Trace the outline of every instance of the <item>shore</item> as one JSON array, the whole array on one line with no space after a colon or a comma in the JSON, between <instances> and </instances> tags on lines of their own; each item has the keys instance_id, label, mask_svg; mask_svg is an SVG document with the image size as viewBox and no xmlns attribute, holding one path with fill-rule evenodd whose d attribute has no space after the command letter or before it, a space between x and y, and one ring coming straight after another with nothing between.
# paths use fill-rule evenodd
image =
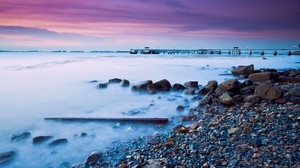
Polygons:
<instances>
[{"instance_id":1,"label":"shore","mask_svg":"<svg viewBox=\"0 0 300 168\"><path fill-rule=\"evenodd\" d=\"M240 82L235 79L230 79L218 84L216 81L210 81L203 87L199 89L197 81L191 81L187 82L183 85L179 84L172 85L165 79L154 83L150 80L142 82L132 87L132 91L155 93L173 90L179 93L192 94L196 95L191 99L199 105L189 109L189 114L178 118L181 123L167 130L163 133L139 137L128 142L114 143L108 148L102 151L95 151L88 156L83 164L75 165L72 167L118 167L122 168L131 167L244 167L251 167L255 166L264 167L300 167L300 128L299 124L300 118L300 70L287 70L280 72L274 69L268 69L254 70L254 65L234 67L231 74L244 77ZM181 110L183 107L178 106L177 110Z\"/></svg>"}]
</instances>

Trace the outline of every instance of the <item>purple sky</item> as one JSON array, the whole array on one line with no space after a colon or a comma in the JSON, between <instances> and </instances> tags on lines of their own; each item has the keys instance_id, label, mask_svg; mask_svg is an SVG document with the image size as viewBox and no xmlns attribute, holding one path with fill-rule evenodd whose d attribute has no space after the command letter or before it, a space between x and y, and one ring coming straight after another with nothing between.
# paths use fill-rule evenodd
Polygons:
<instances>
[{"instance_id":1,"label":"purple sky","mask_svg":"<svg viewBox=\"0 0 300 168\"><path fill-rule=\"evenodd\" d=\"M66 49L76 49L93 50L141 48L148 46L156 48L231 48L235 46L254 48L292 48L300 43L300 0L294 0L83 0L0 0L0 49L39 49L43 50Z\"/></svg>"}]
</instances>

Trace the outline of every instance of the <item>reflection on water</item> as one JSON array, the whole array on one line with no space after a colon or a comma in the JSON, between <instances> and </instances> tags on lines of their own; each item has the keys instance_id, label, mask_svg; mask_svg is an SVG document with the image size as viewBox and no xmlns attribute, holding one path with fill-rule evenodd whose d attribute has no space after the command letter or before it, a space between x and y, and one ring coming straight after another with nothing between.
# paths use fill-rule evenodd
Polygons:
<instances>
[{"instance_id":1,"label":"reflection on water","mask_svg":"<svg viewBox=\"0 0 300 168\"><path fill-rule=\"evenodd\" d=\"M101 150L113 141L119 140L123 141L127 139L164 130L153 126L121 125L116 128L114 123L64 123L44 121L44 117L169 117L179 115L175 108L179 105L184 105L187 109L184 113L188 111L188 107L194 107L190 97L179 93L172 93L151 95L134 93L128 88L123 88L116 84L110 84L107 89L100 90L96 88L97 83L88 83L92 80L106 82L112 78L128 79L132 84L140 81L149 79L156 81L166 78L172 83L183 83L190 80L196 80L203 85L208 81L214 79L221 82L226 78L232 78L232 76L218 74L229 74L232 66L254 64L256 68L266 67L280 69L289 67L300 68L295 62L300 62L300 57L294 56L289 57L285 56L268 56L266 61L257 56L250 57L242 56L234 57L230 56L195 56L179 55L172 56L158 55L152 56L116 54L83 53L79 54L61 53L3 53L0 58L0 147L0 152L10 151L12 150L18 153L16 159L4 167L19 167L23 165L30 167L43 167L50 166L57 167L60 163L67 162L76 163L83 162L85 156L94 150ZM52 136L56 138L68 138L68 144L53 148L47 147L48 141L36 146L32 144L31 139L39 135ZM12 134L19 133L26 131L31 132L31 138L22 141L14 142L10 141ZM80 137L81 133L87 133L86 137Z\"/></svg>"}]
</instances>

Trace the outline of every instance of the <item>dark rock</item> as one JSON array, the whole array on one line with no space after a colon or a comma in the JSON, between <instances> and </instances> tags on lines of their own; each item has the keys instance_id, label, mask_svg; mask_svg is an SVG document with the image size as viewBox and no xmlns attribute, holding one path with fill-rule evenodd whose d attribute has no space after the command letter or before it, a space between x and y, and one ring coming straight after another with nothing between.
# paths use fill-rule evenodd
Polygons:
<instances>
[{"instance_id":1,"label":"dark rock","mask_svg":"<svg viewBox=\"0 0 300 168\"><path fill-rule=\"evenodd\" d=\"M300 87L296 87L289 89L289 91L288 92L290 96L294 96L299 97L300 95Z\"/></svg>"},{"instance_id":2,"label":"dark rock","mask_svg":"<svg viewBox=\"0 0 300 168\"><path fill-rule=\"evenodd\" d=\"M185 87L190 88L198 88L198 81L187 81L189 82L185 82L184 85Z\"/></svg>"},{"instance_id":3,"label":"dark rock","mask_svg":"<svg viewBox=\"0 0 300 168\"><path fill-rule=\"evenodd\" d=\"M90 83L97 83L99 81L95 80L91 80L91 81L88 82Z\"/></svg>"},{"instance_id":4,"label":"dark rock","mask_svg":"<svg viewBox=\"0 0 300 168\"><path fill-rule=\"evenodd\" d=\"M261 70L263 71L261 72L277 72L277 70L275 69L269 68L265 68Z\"/></svg>"},{"instance_id":5,"label":"dark rock","mask_svg":"<svg viewBox=\"0 0 300 168\"><path fill-rule=\"evenodd\" d=\"M184 107L182 105L178 105L176 109L176 111L184 111Z\"/></svg>"},{"instance_id":6,"label":"dark rock","mask_svg":"<svg viewBox=\"0 0 300 168\"><path fill-rule=\"evenodd\" d=\"M291 70L289 73L289 77L296 77L300 75L300 70Z\"/></svg>"},{"instance_id":7,"label":"dark rock","mask_svg":"<svg viewBox=\"0 0 300 168\"><path fill-rule=\"evenodd\" d=\"M128 80L124 79L123 79L121 83L121 86L124 87L129 87L130 86L130 82Z\"/></svg>"},{"instance_id":8,"label":"dark rock","mask_svg":"<svg viewBox=\"0 0 300 168\"><path fill-rule=\"evenodd\" d=\"M150 92L156 92L165 91L169 91L171 89L171 85L169 81L165 79L161 80L152 84L150 84L147 86L147 90Z\"/></svg>"},{"instance_id":9,"label":"dark rock","mask_svg":"<svg viewBox=\"0 0 300 168\"><path fill-rule=\"evenodd\" d=\"M217 89L218 85L217 81L213 80L211 81L210 81L206 84L208 85L206 85L200 90L198 94L203 95L208 94L206 93L211 93L215 91Z\"/></svg>"},{"instance_id":10,"label":"dark rock","mask_svg":"<svg viewBox=\"0 0 300 168\"><path fill-rule=\"evenodd\" d=\"M190 95L195 94L195 88L188 88L184 90L184 93L187 94L192 94Z\"/></svg>"},{"instance_id":11,"label":"dark rock","mask_svg":"<svg viewBox=\"0 0 300 168\"><path fill-rule=\"evenodd\" d=\"M300 82L300 77L290 77L280 76L278 79L278 81L283 82L297 83Z\"/></svg>"},{"instance_id":12,"label":"dark rock","mask_svg":"<svg viewBox=\"0 0 300 168\"><path fill-rule=\"evenodd\" d=\"M258 148L262 146L263 145L262 140L262 139L256 137L251 139L250 140L250 145L254 147L258 147Z\"/></svg>"},{"instance_id":13,"label":"dark rock","mask_svg":"<svg viewBox=\"0 0 300 168\"><path fill-rule=\"evenodd\" d=\"M31 133L29 132L22 132L24 133L17 134L13 134L11 138L11 141L19 141L27 138L30 137Z\"/></svg>"},{"instance_id":14,"label":"dark rock","mask_svg":"<svg viewBox=\"0 0 300 168\"><path fill-rule=\"evenodd\" d=\"M183 90L186 88L184 86L178 83L176 83L172 86L172 90L179 91L179 90Z\"/></svg>"},{"instance_id":15,"label":"dark rock","mask_svg":"<svg viewBox=\"0 0 300 168\"><path fill-rule=\"evenodd\" d=\"M219 98L220 102L224 105L226 106L230 106L234 104L234 101L232 97L227 93L223 93Z\"/></svg>"},{"instance_id":16,"label":"dark rock","mask_svg":"<svg viewBox=\"0 0 300 168\"><path fill-rule=\"evenodd\" d=\"M39 144L44 142L54 137L50 136L38 136L36 138L35 136L32 140L32 143L35 144Z\"/></svg>"},{"instance_id":17,"label":"dark rock","mask_svg":"<svg viewBox=\"0 0 300 168\"><path fill-rule=\"evenodd\" d=\"M261 97L257 95L250 95L246 97L244 101L245 101L245 102L244 106L247 107L253 106L254 105L260 102L261 101Z\"/></svg>"},{"instance_id":18,"label":"dark rock","mask_svg":"<svg viewBox=\"0 0 300 168\"><path fill-rule=\"evenodd\" d=\"M228 92L224 90L219 87L215 90L215 96L218 97L222 95L223 93Z\"/></svg>"},{"instance_id":19,"label":"dark rock","mask_svg":"<svg viewBox=\"0 0 300 168\"><path fill-rule=\"evenodd\" d=\"M271 85L262 84L258 86L255 89L255 90L254 94L259 96L263 98L263 99L274 100L275 100L281 97L282 96L282 92L281 89L271 86Z\"/></svg>"},{"instance_id":20,"label":"dark rock","mask_svg":"<svg viewBox=\"0 0 300 168\"><path fill-rule=\"evenodd\" d=\"M249 75L249 79L254 82L262 82L270 80L276 80L278 77L278 73L270 72L262 72L260 73L254 73Z\"/></svg>"},{"instance_id":21,"label":"dark rock","mask_svg":"<svg viewBox=\"0 0 300 168\"><path fill-rule=\"evenodd\" d=\"M241 85L239 81L235 79L231 79L227 80L223 82L219 85L220 88L227 91L236 92L240 91L241 87Z\"/></svg>"},{"instance_id":22,"label":"dark rock","mask_svg":"<svg viewBox=\"0 0 300 168\"><path fill-rule=\"evenodd\" d=\"M241 95L235 95L233 98L234 101L237 102L243 102L244 101L244 97Z\"/></svg>"},{"instance_id":23,"label":"dark rock","mask_svg":"<svg viewBox=\"0 0 300 168\"><path fill-rule=\"evenodd\" d=\"M87 135L87 133L83 132L82 132L80 136L81 137L86 137Z\"/></svg>"},{"instance_id":24,"label":"dark rock","mask_svg":"<svg viewBox=\"0 0 300 168\"><path fill-rule=\"evenodd\" d=\"M154 83L150 80L145 80L147 81L142 81L138 83L131 87L133 88L130 88L134 91L147 91L147 89L148 85Z\"/></svg>"},{"instance_id":25,"label":"dark rock","mask_svg":"<svg viewBox=\"0 0 300 168\"><path fill-rule=\"evenodd\" d=\"M50 147L56 146L59 145L66 144L68 142L67 139L63 139L65 138L61 139L58 139L54 140L48 144Z\"/></svg>"},{"instance_id":26,"label":"dark rock","mask_svg":"<svg viewBox=\"0 0 300 168\"><path fill-rule=\"evenodd\" d=\"M114 79L109 79L109 83L111 84L112 83L121 83L122 81L122 79L116 78L112 78Z\"/></svg>"},{"instance_id":27,"label":"dark rock","mask_svg":"<svg viewBox=\"0 0 300 168\"><path fill-rule=\"evenodd\" d=\"M243 66L239 66L231 71L232 74L238 76L242 75L242 76L246 77L252 73L254 72L254 66L252 63L251 65Z\"/></svg>"},{"instance_id":28,"label":"dark rock","mask_svg":"<svg viewBox=\"0 0 300 168\"><path fill-rule=\"evenodd\" d=\"M199 102L198 107L202 107L208 104L212 103L212 102L213 99L211 95L207 95L203 97Z\"/></svg>"},{"instance_id":29,"label":"dark rock","mask_svg":"<svg viewBox=\"0 0 300 168\"><path fill-rule=\"evenodd\" d=\"M242 83L244 86L245 87L253 85L253 82L250 80L246 80Z\"/></svg>"},{"instance_id":30,"label":"dark rock","mask_svg":"<svg viewBox=\"0 0 300 168\"><path fill-rule=\"evenodd\" d=\"M87 166L93 166L101 159L102 155L100 152L96 151L92 152L86 159L84 165Z\"/></svg>"},{"instance_id":31,"label":"dark rock","mask_svg":"<svg viewBox=\"0 0 300 168\"><path fill-rule=\"evenodd\" d=\"M16 154L14 151L10 151L8 152L0 153L0 165L7 163L15 158Z\"/></svg>"},{"instance_id":32,"label":"dark rock","mask_svg":"<svg viewBox=\"0 0 300 168\"><path fill-rule=\"evenodd\" d=\"M295 104L300 104L300 97L291 96L290 99L291 102Z\"/></svg>"},{"instance_id":33,"label":"dark rock","mask_svg":"<svg viewBox=\"0 0 300 168\"><path fill-rule=\"evenodd\" d=\"M99 83L97 87L101 89L103 88L107 88L108 84L107 86L107 83Z\"/></svg>"},{"instance_id":34,"label":"dark rock","mask_svg":"<svg viewBox=\"0 0 300 168\"><path fill-rule=\"evenodd\" d=\"M256 87L255 85L250 85L252 86L247 86L241 89L240 93L245 94L249 94L247 95L251 94L254 94L254 91Z\"/></svg>"}]
</instances>

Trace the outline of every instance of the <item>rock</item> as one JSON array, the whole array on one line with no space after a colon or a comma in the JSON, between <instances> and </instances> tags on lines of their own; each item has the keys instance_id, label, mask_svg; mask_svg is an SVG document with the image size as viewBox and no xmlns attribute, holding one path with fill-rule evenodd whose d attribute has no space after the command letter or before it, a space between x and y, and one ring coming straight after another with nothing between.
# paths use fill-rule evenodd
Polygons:
<instances>
[{"instance_id":1,"label":"rock","mask_svg":"<svg viewBox=\"0 0 300 168\"><path fill-rule=\"evenodd\" d=\"M241 85L239 81L235 79L230 79L228 80L227 80L223 82L219 85L220 88L226 91L235 92L236 92L240 91L241 87Z\"/></svg>"},{"instance_id":2,"label":"rock","mask_svg":"<svg viewBox=\"0 0 300 168\"><path fill-rule=\"evenodd\" d=\"M165 79L161 80L152 84L149 84L147 87L148 92L156 92L169 91L171 89L171 85L169 81Z\"/></svg>"},{"instance_id":3,"label":"rock","mask_svg":"<svg viewBox=\"0 0 300 168\"><path fill-rule=\"evenodd\" d=\"M300 77L290 77L280 76L278 79L278 81L282 82L286 82L295 83L300 82Z\"/></svg>"},{"instance_id":4,"label":"rock","mask_svg":"<svg viewBox=\"0 0 300 168\"><path fill-rule=\"evenodd\" d=\"M202 107L208 104L212 103L213 97L211 95L207 95L203 97L199 102L198 107Z\"/></svg>"},{"instance_id":5,"label":"rock","mask_svg":"<svg viewBox=\"0 0 300 168\"><path fill-rule=\"evenodd\" d=\"M89 81L89 83L97 83L99 81L97 80L93 80Z\"/></svg>"},{"instance_id":6,"label":"rock","mask_svg":"<svg viewBox=\"0 0 300 168\"><path fill-rule=\"evenodd\" d=\"M296 77L300 75L300 70L291 70L289 73L289 77Z\"/></svg>"},{"instance_id":7,"label":"rock","mask_svg":"<svg viewBox=\"0 0 300 168\"><path fill-rule=\"evenodd\" d=\"M123 79L121 83L121 86L124 87L129 87L130 86L130 82L128 80L124 79Z\"/></svg>"},{"instance_id":8,"label":"rock","mask_svg":"<svg viewBox=\"0 0 300 168\"><path fill-rule=\"evenodd\" d=\"M234 104L234 101L232 97L227 93L223 93L219 98L220 101L223 105L230 106Z\"/></svg>"},{"instance_id":9,"label":"rock","mask_svg":"<svg viewBox=\"0 0 300 168\"><path fill-rule=\"evenodd\" d=\"M250 95L246 97L244 101L245 101L245 102L244 106L247 107L253 106L255 104L260 102L261 101L261 97L257 95Z\"/></svg>"},{"instance_id":10,"label":"rock","mask_svg":"<svg viewBox=\"0 0 300 168\"><path fill-rule=\"evenodd\" d=\"M264 144L262 144L262 139L258 138L255 137L255 138L250 139L250 142L251 146L256 147L260 147Z\"/></svg>"},{"instance_id":11,"label":"rock","mask_svg":"<svg viewBox=\"0 0 300 168\"><path fill-rule=\"evenodd\" d=\"M138 83L131 87L133 88L130 88L134 91L147 91L147 89L148 85L153 83L152 80L145 80L147 81L142 81Z\"/></svg>"},{"instance_id":12,"label":"rock","mask_svg":"<svg viewBox=\"0 0 300 168\"><path fill-rule=\"evenodd\" d=\"M123 163L119 165L119 168L128 168L128 165L124 163Z\"/></svg>"},{"instance_id":13,"label":"rock","mask_svg":"<svg viewBox=\"0 0 300 168\"><path fill-rule=\"evenodd\" d=\"M246 77L254 72L254 66L252 63L251 65L243 66L238 66L238 67L233 69L231 72L232 74L238 76L242 75L242 76Z\"/></svg>"},{"instance_id":14,"label":"rock","mask_svg":"<svg viewBox=\"0 0 300 168\"><path fill-rule=\"evenodd\" d=\"M185 127L182 125L176 125L174 128L175 133L180 134L181 133L185 133L189 132L189 129Z\"/></svg>"},{"instance_id":15,"label":"rock","mask_svg":"<svg viewBox=\"0 0 300 168\"><path fill-rule=\"evenodd\" d=\"M272 72L262 72L260 73L254 73L249 75L249 79L254 82L262 82L270 80L276 80L278 77L278 73Z\"/></svg>"},{"instance_id":16,"label":"rock","mask_svg":"<svg viewBox=\"0 0 300 168\"><path fill-rule=\"evenodd\" d=\"M96 151L92 152L86 159L84 165L87 166L93 166L101 159L102 155L100 152Z\"/></svg>"},{"instance_id":17,"label":"rock","mask_svg":"<svg viewBox=\"0 0 300 168\"><path fill-rule=\"evenodd\" d=\"M11 141L18 141L23 140L29 137L30 137L31 133L29 132L22 132L24 133L17 134L13 134L11 138Z\"/></svg>"},{"instance_id":18,"label":"rock","mask_svg":"<svg viewBox=\"0 0 300 168\"><path fill-rule=\"evenodd\" d=\"M203 95L208 94L206 93L211 93L215 91L217 89L218 85L217 81L213 80L211 81L210 81L206 84L208 85L206 85L200 90L198 94Z\"/></svg>"},{"instance_id":19,"label":"rock","mask_svg":"<svg viewBox=\"0 0 300 168\"><path fill-rule=\"evenodd\" d=\"M263 99L274 100L280 98L282 96L282 92L281 89L271 86L271 85L262 84L258 86L255 89L254 94L259 96L263 98Z\"/></svg>"},{"instance_id":20,"label":"rock","mask_svg":"<svg viewBox=\"0 0 300 168\"><path fill-rule=\"evenodd\" d=\"M44 142L54 137L50 136L38 136L36 138L35 136L32 140L32 143L35 144L39 144Z\"/></svg>"},{"instance_id":21,"label":"rock","mask_svg":"<svg viewBox=\"0 0 300 168\"><path fill-rule=\"evenodd\" d=\"M254 91L256 86L254 85L250 85L252 86L247 86L241 89L240 93L245 94L254 94Z\"/></svg>"},{"instance_id":22,"label":"rock","mask_svg":"<svg viewBox=\"0 0 300 168\"><path fill-rule=\"evenodd\" d=\"M47 145L50 147L51 147L59 145L66 144L68 142L67 139L61 138L63 139L58 139L54 140Z\"/></svg>"},{"instance_id":23,"label":"rock","mask_svg":"<svg viewBox=\"0 0 300 168\"><path fill-rule=\"evenodd\" d=\"M184 111L184 107L182 105L178 105L176 109L176 111Z\"/></svg>"},{"instance_id":24,"label":"rock","mask_svg":"<svg viewBox=\"0 0 300 168\"><path fill-rule=\"evenodd\" d=\"M111 84L114 83L121 83L122 81L122 79L116 78L112 78L114 79L109 79L109 82L107 82Z\"/></svg>"},{"instance_id":25,"label":"rock","mask_svg":"<svg viewBox=\"0 0 300 168\"><path fill-rule=\"evenodd\" d=\"M4 164L14 159L16 155L17 154L13 151L9 151L9 152L0 153L0 165Z\"/></svg>"},{"instance_id":26,"label":"rock","mask_svg":"<svg viewBox=\"0 0 300 168\"><path fill-rule=\"evenodd\" d=\"M80 136L81 137L86 137L87 135L87 133L83 132L82 132Z\"/></svg>"},{"instance_id":27,"label":"rock","mask_svg":"<svg viewBox=\"0 0 300 168\"><path fill-rule=\"evenodd\" d=\"M244 101L244 97L241 95L235 95L233 98L234 102L243 102Z\"/></svg>"},{"instance_id":28,"label":"rock","mask_svg":"<svg viewBox=\"0 0 300 168\"><path fill-rule=\"evenodd\" d=\"M186 88L182 85L178 83L176 83L172 86L172 90L176 91L183 90Z\"/></svg>"},{"instance_id":29,"label":"rock","mask_svg":"<svg viewBox=\"0 0 300 168\"><path fill-rule=\"evenodd\" d=\"M289 91L288 92L290 96L294 96L299 97L300 95L300 87L296 87L289 89Z\"/></svg>"},{"instance_id":30,"label":"rock","mask_svg":"<svg viewBox=\"0 0 300 168\"><path fill-rule=\"evenodd\" d=\"M97 87L101 89L103 88L107 88L108 84L107 86L107 83L99 83Z\"/></svg>"},{"instance_id":31,"label":"rock","mask_svg":"<svg viewBox=\"0 0 300 168\"><path fill-rule=\"evenodd\" d=\"M238 127L233 127L235 128L230 128L228 131L229 136L230 135L235 134L237 134L241 133L242 130Z\"/></svg>"},{"instance_id":32,"label":"rock","mask_svg":"<svg viewBox=\"0 0 300 168\"><path fill-rule=\"evenodd\" d=\"M198 81L187 81L189 82L185 82L184 85L185 87L190 88L198 88Z\"/></svg>"},{"instance_id":33,"label":"rock","mask_svg":"<svg viewBox=\"0 0 300 168\"><path fill-rule=\"evenodd\" d=\"M300 104L300 97L298 97L292 96L291 98L290 96L290 101L295 104Z\"/></svg>"},{"instance_id":34,"label":"rock","mask_svg":"<svg viewBox=\"0 0 300 168\"><path fill-rule=\"evenodd\" d=\"M245 86L244 87L250 86L254 84L253 83L251 80L246 80L241 84Z\"/></svg>"},{"instance_id":35,"label":"rock","mask_svg":"<svg viewBox=\"0 0 300 168\"><path fill-rule=\"evenodd\" d=\"M190 95L195 94L195 88L187 88L189 89L185 89L184 92L186 94L192 94Z\"/></svg>"},{"instance_id":36,"label":"rock","mask_svg":"<svg viewBox=\"0 0 300 168\"><path fill-rule=\"evenodd\" d=\"M166 158L162 158L158 159L151 159L147 160L147 166L146 164L145 168L161 168L165 166L167 166L167 164L168 162Z\"/></svg>"}]
</instances>

